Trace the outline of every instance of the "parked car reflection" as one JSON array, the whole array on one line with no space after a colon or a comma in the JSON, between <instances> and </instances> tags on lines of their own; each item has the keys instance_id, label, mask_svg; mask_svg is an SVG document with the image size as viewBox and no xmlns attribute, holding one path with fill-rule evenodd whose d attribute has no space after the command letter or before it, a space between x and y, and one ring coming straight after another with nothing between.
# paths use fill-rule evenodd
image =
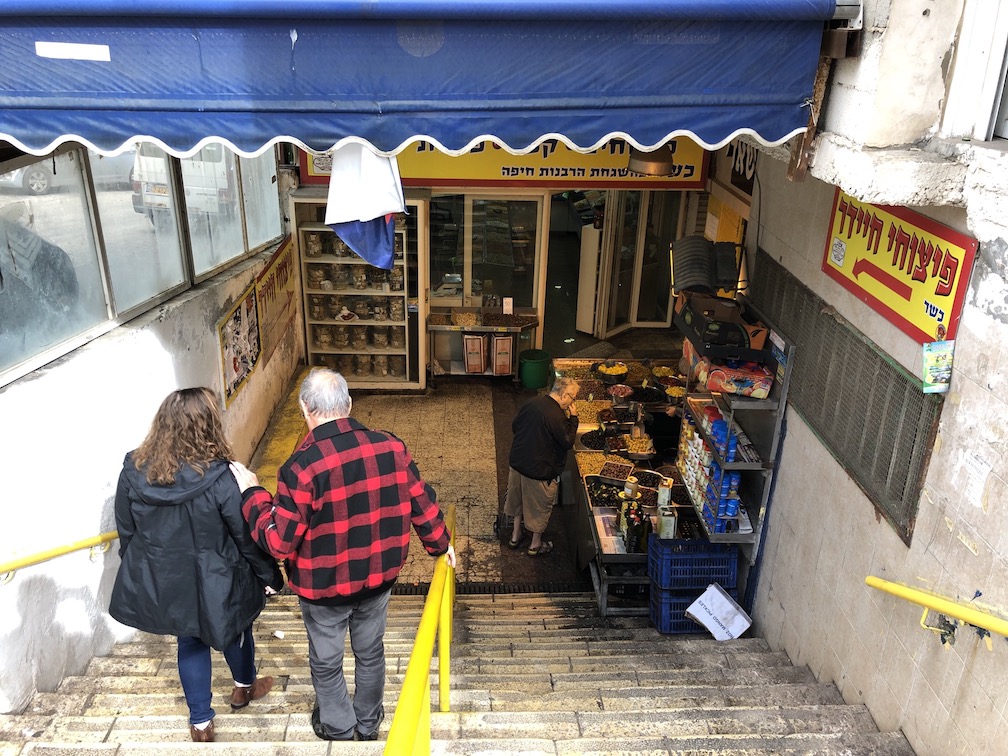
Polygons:
<instances>
[{"instance_id":1,"label":"parked car reflection","mask_svg":"<svg viewBox=\"0 0 1008 756\"><path fill-rule=\"evenodd\" d=\"M43 158L34 163L0 175L0 188L21 189L29 194L39 195L77 184L79 167L76 163L79 158L79 152L69 152L54 157ZM130 150L119 155L109 157L91 153L90 160L92 174L97 187L106 188L131 188L134 159L134 151Z\"/></svg>"}]
</instances>

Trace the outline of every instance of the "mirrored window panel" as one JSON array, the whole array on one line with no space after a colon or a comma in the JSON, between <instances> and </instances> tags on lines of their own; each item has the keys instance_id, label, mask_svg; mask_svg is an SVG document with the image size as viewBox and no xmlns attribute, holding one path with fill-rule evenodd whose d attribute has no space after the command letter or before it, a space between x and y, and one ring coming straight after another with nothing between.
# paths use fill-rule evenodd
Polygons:
<instances>
[{"instance_id":1,"label":"mirrored window panel","mask_svg":"<svg viewBox=\"0 0 1008 756\"><path fill-rule=\"evenodd\" d=\"M105 157L89 151L89 160L95 183L98 208L116 311L120 313L128 311L183 283L185 279L183 260L171 207L167 177L167 155L156 146L144 145L139 149L134 149L114 157Z\"/></svg>"},{"instance_id":2,"label":"mirrored window panel","mask_svg":"<svg viewBox=\"0 0 1008 756\"><path fill-rule=\"evenodd\" d=\"M22 362L107 320L109 313L85 190L80 152L74 151L36 161L0 175L0 371Z\"/></svg>"}]
</instances>

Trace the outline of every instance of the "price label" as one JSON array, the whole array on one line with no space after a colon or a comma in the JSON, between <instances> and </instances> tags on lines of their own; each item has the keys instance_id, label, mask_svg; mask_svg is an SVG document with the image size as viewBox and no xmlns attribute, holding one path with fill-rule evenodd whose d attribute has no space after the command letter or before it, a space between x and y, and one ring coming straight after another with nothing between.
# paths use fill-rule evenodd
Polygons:
<instances>
[{"instance_id":1,"label":"price label","mask_svg":"<svg viewBox=\"0 0 1008 756\"><path fill-rule=\"evenodd\" d=\"M648 384L648 380L645 378L642 382L642 388L647 388Z\"/></svg>"}]
</instances>

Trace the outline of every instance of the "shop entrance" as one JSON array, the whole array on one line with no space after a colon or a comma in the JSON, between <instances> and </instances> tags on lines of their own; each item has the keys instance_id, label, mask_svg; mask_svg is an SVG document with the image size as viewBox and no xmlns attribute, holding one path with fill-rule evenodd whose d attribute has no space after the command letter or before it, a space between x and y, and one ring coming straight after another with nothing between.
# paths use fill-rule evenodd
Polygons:
<instances>
[{"instance_id":1,"label":"shop entrance","mask_svg":"<svg viewBox=\"0 0 1008 756\"><path fill-rule=\"evenodd\" d=\"M670 252L672 243L678 237L682 223L682 193L645 190L608 192L602 234L595 332L598 338L607 339L632 327L651 328L666 328L671 325L672 305Z\"/></svg>"},{"instance_id":2,"label":"shop entrance","mask_svg":"<svg viewBox=\"0 0 1008 756\"><path fill-rule=\"evenodd\" d=\"M544 348L554 356L568 356L632 328L667 328L671 326L672 306L670 251L672 242L681 236L686 203L683 192L646 190L628 191L609 190L586 193L572 191L554 195L550 219L549 249L545 299Z\"/></svg>"}]
</instances>

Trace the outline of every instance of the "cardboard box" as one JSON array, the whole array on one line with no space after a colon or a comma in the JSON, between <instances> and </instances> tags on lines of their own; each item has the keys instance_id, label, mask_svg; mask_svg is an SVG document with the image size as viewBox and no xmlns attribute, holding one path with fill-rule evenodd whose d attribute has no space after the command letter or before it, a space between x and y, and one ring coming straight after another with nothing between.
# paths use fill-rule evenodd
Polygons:
<instances>
[{"instance_id":1,"label":"cardboard box","mask_svg":"<svg viewBox=\"0 0 1008 756\"><path fill-rule=\"evenodd\" d=\"M495 335L493 338L493 357L494 375L503 376L511 375L513 371L513 338L510 336L503 336Z\"/></svg>"},{"instance_id":2,"label":"cardboard box","mask_svg":"<svg viewBox=\"0 0 1008 756\"><path fill-rule=\"evenodd\" d=\"M763 366L755 362L719 363L699 355L689 339L684 339L683 346L684 359L689 367L690 376L709 391L734 394L761 399L768 397L775 377Z\"/></svg>"},{"instance_id":3,"label":"cardboard box","mask_svg":"<svg viewBox=\"0 0 1008 756\"><path fill-rule=\"evenodd\" d=\"M750 323L743 315L737 303L733 300L722 299L694 292L681 292L676 296L675 311L703 343L718 346L737 347L743 349L760 350L764 348L768 333L768 328L760 322Z\"/></svg>"},{"instance_id":4,"label":"cardboard box","mask_svg":"<svg viewBox=\"0 0 1008 756\"><path fill-rule=\"evenodd\" d=\"M464 357L465 369L467 373L484 373L487 368L487 337L483 335L463 334L464 350Z\"/></svg>"},{"instance_id":5,"label":"cardboard box","mask_svg":"<svg viewBox=\"0 0 1008 756\"><path fill-rule=\"evenodd\" d=\"M748 615L719 584L713 582L686 610L686 616L705 627L717 641L731 640L739 637L750 628L752 620Z\"/></svg>"}]
</instances>

